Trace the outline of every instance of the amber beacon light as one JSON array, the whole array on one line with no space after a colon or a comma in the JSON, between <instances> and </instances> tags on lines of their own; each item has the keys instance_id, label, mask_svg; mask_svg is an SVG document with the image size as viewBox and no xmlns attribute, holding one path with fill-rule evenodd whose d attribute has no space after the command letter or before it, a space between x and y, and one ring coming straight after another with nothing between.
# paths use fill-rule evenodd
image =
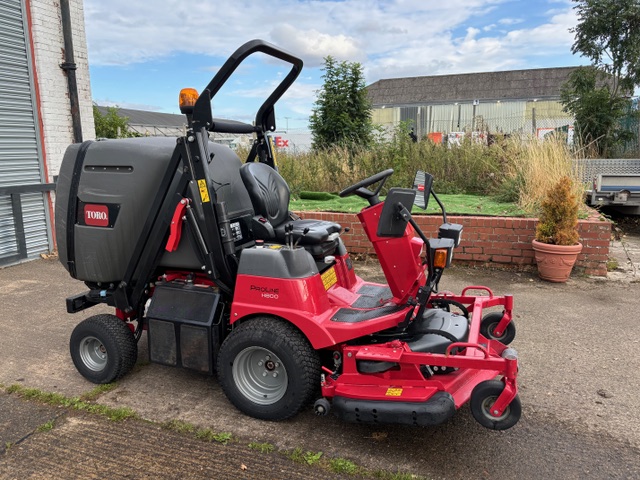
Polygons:
<instances>
[{"instance_id":1,"label":"amber beacon light","mask_svg":"<svg viewBox=\"0 0 640 480\"><path fill-rule=\"evenodd\" d=\"M192 88L184 88L180 91L179 98L179 105L181 113L185 114L189 114L193 112L193 108L197 100L199 95L196 89Z\"/></svg>"}]
</instances>

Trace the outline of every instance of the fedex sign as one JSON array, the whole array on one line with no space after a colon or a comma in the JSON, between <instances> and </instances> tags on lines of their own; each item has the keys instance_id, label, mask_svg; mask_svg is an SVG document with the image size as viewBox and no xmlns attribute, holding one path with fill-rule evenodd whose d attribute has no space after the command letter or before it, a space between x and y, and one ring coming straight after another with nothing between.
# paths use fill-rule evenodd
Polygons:
<instances>
[{"instance_id":1,"label":"fedex sign","mask_svg":"<svg viewBox=\"0 0 640 480\"><path fill-rule=\"evenodd\" d=\"M289 147L289 140L279 136L276 136L275 139L275 146L278 148L285 148Z\"/></svg>"}]
</instances>

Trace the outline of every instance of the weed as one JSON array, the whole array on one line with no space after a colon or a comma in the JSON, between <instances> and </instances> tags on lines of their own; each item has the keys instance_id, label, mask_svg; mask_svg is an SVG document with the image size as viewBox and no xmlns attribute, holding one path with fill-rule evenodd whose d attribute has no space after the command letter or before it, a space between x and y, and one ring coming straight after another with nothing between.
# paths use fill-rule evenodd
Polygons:
<instances>
[{"instance_id":1,"label":"weed","mask_svg":"<svg viewBox=\"0 0 640 480\"><path fill-rule=\"evenodd\" d=\"M212 430L208 428L204 428L202 429L198 429L195 433L196 438L206 441L210 442L215 441L224 445L231 441L233 437L231 433L226 432L216 433Z\"/></svg>"},{"instance_id":2,"label":"weed","mask_svg":"<svg viewBox=\"0 0 640 480\"><path fill-rule=\"evenodd\" d=\"M408 473L400 472L392 472L384 470L377 470L370 473L375 479L386 480L423 480L424 477Z\"/></svg>"},{"instance_id":3,"label":"weed","mask_svg":"<svg viewBox=\"0 0 640 480\"><path fill-rule=\"evenodd\" d=\"M113 381L113 383L98 385L88 392L81 395L80 399L84 401L92 401L96 400L99 396L112 390L117 388L117 383Z\"/></svg>"},{"instance_id":4,"label":"weed","mask_svg":"<svg viewBox=\"0 0 640 480\"><path fill-rule=\"evenodd\" d=\"M275 449L274 445L273 445L269 443L262 443L252 442L248 444L248 448L259 451L261 453L270 453L274 451Z\"/></svg>"},{"instance_id":5,"label":"weed","mask_svg":"<svg viewBox=\"0 0 640 480\"><path fill-rule=\"evenodd\" d=\"M121 421L130 418L136 418L137 414L130 408L114 408L81 400L78 396L70 398L58 393L53 393L43 392L37 389L23 387L15 384L6 389L7 393L11 394L16 393L25 398L39 401L51 405L66 407L81 411L102 415L113 421Z\"/></svg>"},{"instance_id":6,"label":"weed","mask_svg":"<svg viewBox=\"0 0 640 480\"><path fill-rule=\"evenodd\" d=\"M207 428L202 428L204 429L198 429L195 433L196 438L206 441L210 442L214 440L214 433L211 429Z\"/></svg>"},{"instance_id":7,"label":"weed","mask_svg":"<svg viewBox=\"0 0 640 480\"><path fill-rule=\"evenodd\" d=\"M55 425L55 419L53 419L39 426L37 429L38 432L47 432L53 429Z\"/></svg>"},{"instance_id":8,"label":"weed","mask_svg":"<svg viewBox=\"0 0 640 480\"><path fill-rule=\"evenodd\" d=\"M6 451L10 450L13 446L14 444L12 442L8 441L6 442L5 443L5 449Z\"/></svg>"},{"instance_id":9,"label":"weed","mask_svg":"<svg viewBox=\"0 0 640 480\"><path fill-rule=\"evenodd\" d=\"M188 433L192 433L196 431L195 425L176 419L174 419L169 421L162 424L161 427L165 429L174 431L183 434Z\"/></svg>"},{"instance_id":10,"label":"weed","mask_svg":"<svg viewBox=\"0 0 640 480\"><path fill-rule=\"evenodd\" d=\"M286 456L291 460L298 463L305 463L304 454L301 448L298 447L293 450L285 452L284 451L285 456Z\"/></svg>"},{"instance_id":11,"label":"weed","mask_svg":"<svg viewBox=\"0 0 640 480\"><path fill-rule=\"evenodd\" d=\"M319 462L323 454L323 452L315 452L307 451L303 456L303 457L305 461L308 465L313 465Z\"/></svg>"},{"instance_id":12,"label":"weed","mask_svg":"<svg viewBox=\"0 0 640 480\"><path fill-rule=\"evenodd\" d=\"M231 433L227 432L222 432L220 433L214 434L213 439L217 442L222 444L225 445L230 441L231 441L233 437Z\"/></svg>"},{"instance_id":13,"label":"weed","mask_svg":"<svg viewBox=\"0 0 640 480\"><path fill-rule=\"evenodd\" d=\"M341 458L330 459L330 466L333 471L337 473L344 473L350 475L354 475L358 473L359 467L354 463L348 460Z\"/></svg>"},{"instance_id":14,"label":"weed","mask_svg":"<svg viewBox=\"0 0 640 480\"><path fill-rule=\"evenodd\" d=\"M616 270L619 266L619 264L617 260L615 259L609 259L607 262L606 266L608 272Z\"/></svg>"}]
</instances>

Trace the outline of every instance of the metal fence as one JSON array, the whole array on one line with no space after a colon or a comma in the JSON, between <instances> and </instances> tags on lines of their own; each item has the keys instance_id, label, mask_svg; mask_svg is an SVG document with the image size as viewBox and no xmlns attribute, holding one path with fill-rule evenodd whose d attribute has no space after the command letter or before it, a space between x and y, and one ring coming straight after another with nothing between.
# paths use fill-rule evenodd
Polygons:
<instances>
[{"instance_id":1,"label":"metal fence","mask_svg":"<svg viewBox=\"0 0 640 480\"><path fill-rule=\"evenodd\" d=\"M573 142L574 118L565 112L561 103L554 100L519 100L497 101L486 102L464 102L448 104L407 106L373 108L373 122L391 130L401 122L406 122L413 128L418 138L423 138L432 134L446 136L468 134L474 132L488 134L517 134L530 135L542 139L547 135L557 132L564 132L569 142ZM628 114L622 121L622 127L635 134L633 140L620 147L616 154L622 156L630 155L640 150L640 124L638 116L639 103L637 97L631 104Z\"/></svg>"}]
</instances>

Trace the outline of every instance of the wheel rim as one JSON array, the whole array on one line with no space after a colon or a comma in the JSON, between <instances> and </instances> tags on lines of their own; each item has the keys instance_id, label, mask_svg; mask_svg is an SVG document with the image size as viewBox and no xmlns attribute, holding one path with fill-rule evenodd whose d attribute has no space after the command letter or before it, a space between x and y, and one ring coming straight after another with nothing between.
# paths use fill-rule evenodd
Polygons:
<instances>
[{"instance_id":1,"label":"wheel rim","mask_svg":"<svg viewBox=\"0 0 640 480\"><path fill-rule=\"evenodd\" d=\"M490 324L487 329L488 336L493 340L497 340L499 341L504 338L505 338L507 332L506 328L501 336L496 336L494 332L499 323L500 322L496 322Z\"/></svg>"},{"instance_id":2,"label":"wheel rim","mask_svg":"<svg viewBox=\"0 0 640 480\"><path fill-rule=\"evenodd\" d=\"M254 403L261 405L270 405L276 403L285 395L288 384L287 372L278 356L269 350L261 347L248 347L240 352L233 363L232 373L234 381L241 394Z\"/></svg>"},{"instance_id":3,"label":"wheel rim","mask_svg":"<svg viewBox=\"0 0 640 480\"><path fill-rule=\"evenodd\" d=\"M79 349L80 356L85 366L92 371L97 372L101 371L106 367L108 360L108 354L106 349L102 342L97 338L92 336L88 336L81 341Z\"/></svg>"},{"instance_id":4,"label":"wheel rim","mask_svg":"<svg viewBox=\"0 0 640 480\"><path fill-rule=\"evenodd\" d=\"M489 396L483 400L482 405L482 412L484 412L485 416L493 421L499 422L505 420L509 416L510 412L510 407L505 408L501 416L493 416L491 412L491 408L495 403L498 397L496 396Z\"/></svg>"}]
</instances>

